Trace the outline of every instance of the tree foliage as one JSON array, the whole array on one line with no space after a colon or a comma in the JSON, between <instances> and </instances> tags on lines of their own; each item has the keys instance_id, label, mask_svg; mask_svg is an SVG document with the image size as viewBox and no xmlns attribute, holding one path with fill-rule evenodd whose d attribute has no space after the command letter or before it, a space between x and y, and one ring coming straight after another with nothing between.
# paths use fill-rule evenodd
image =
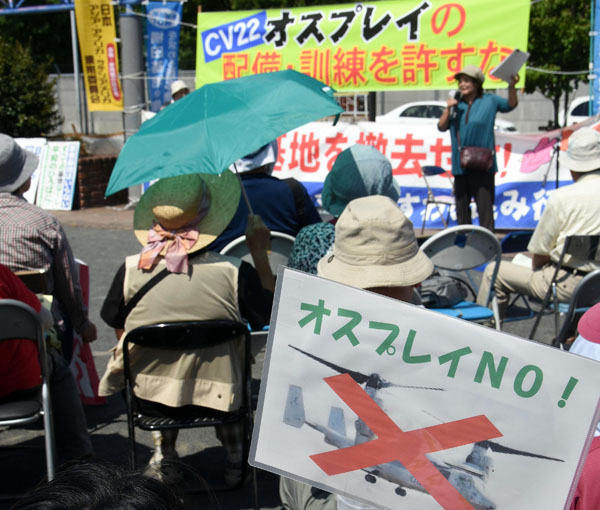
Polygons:
<instances>
[{"instance_id":1,"label":"tree foliage","mask_svg":"<svg viewBox=\"0 0 600 510\"><path fill-rule=\"evenodd\" d=\"M531 54L528 65L550 71L582 71L589 67L590 2L586 0L539 0L531 6L530 24L528 50ZM587 83L587 72L575 75L550 74L527 70L525 92L531 93L537 90L552 101L554 106L554 127L558 126L558 115L561 96L565 106L569 104L569 96L580 82Z\"/></svg>"},{"instance_id":2,"label":"tree foliage","mask_svg":"<svg viewBox=\"0 0 600 510\"><path fill-rule=\"evenodd\" d=\"M73 62L69 15L67 11L36 14L0 16L0 33L2 38L19 41L23 45L30 49L34 59L41 62L52 62L52 73L73 73ZM25 2L27 6L34 4L41 4L45 2L37 1Z\"/></svg>"},{"instance_id":3,"label":"tree foliage","mask_svg":"<svg viewBox=\"0 0 600 510\"><path fill-rule=\"evenodd\" d=\"M40 136L52 133L61 124L62 120L56 110L55 96L54 92L55 80L49 80L48 73L49 64L34 60L30 51L19 42L0 37L0 97L2 97L2 105L0 109L0 131L15 137L31 137Z\"/></svg>"}]
</instances>

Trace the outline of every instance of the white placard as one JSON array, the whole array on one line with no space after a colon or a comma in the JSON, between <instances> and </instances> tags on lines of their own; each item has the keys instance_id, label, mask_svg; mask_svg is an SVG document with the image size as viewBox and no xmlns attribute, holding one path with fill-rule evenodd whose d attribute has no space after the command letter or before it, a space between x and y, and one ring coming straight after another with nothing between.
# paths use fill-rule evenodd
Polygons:
<instances>
[{"instance_id":1,"label":"white placard","mask_svg":"<svg viewBox=\"0 0 600 510\"><path fill-rule=\"evenodd\" d=\"M296 271L280 268L250 458L251 464L384 508L449 509L547 510L565 507L587 441L595 428L600 390L600 363L472 323ZM365 423L378 435L374 438Z\"/></svg>"},{"instance_id":2,"label":"white placard","mask_svg":"<svg viewBox=\"0 0 600 510\"><path fill-rule=\"evenodd\" d=\"M80 145L79 140L70 142L48 142L43 158L36 202L37 205L45 209L62 210L71 210L76 182L76 178Z\"/></svg>"},{"instance_id":3,"label":"white placard","mask_svg":"<svg viewBox=\"0 0 600 510\"><path fill-rule=\"evenodd\" d=\"M528 52L524 52L516 48L512 53L490 72L491 75L495 77L503 80L510 84L511 77L518 74L521 68L528 59L530 55Z\"/></svg>"}]
</instances>

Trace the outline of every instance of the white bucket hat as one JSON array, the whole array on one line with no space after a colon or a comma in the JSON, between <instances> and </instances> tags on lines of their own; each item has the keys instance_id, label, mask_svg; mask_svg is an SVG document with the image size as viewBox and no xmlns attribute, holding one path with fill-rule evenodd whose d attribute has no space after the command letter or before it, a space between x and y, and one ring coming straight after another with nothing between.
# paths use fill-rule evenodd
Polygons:
<instances>
[{"instance_id":1,"label":"white bucket hat","mask_svg":"<svg viewBox=\"0 0 600 510\"><path fill-rule=\"evenodd\" d=\"M349 203L336 224L333 254L328 254L319 261L317 269L320 276L358 288L387 287L404 287L418 284L430 276L434 268L432 262L418 247L412 223L392 199L382 196L371 196L357 199Z\"/></svg>"},{"instance_id":2,"label":"white bucket hat","mask_svg":"<svg viewBox=\"0 0 600 510\"><path fill-rule=\"evenodd\" d=\"M188 85L182 80L176 80L172 82L170 86L171 90L171 94L173 97L176 93L185 89L189 89Z\"/></svg>"},{"instance_id":3,"label":"white bucket hat","mask_svg":"<svg viewBox=\"0 0 600 510\"><path fill-rule=\"evenodd\" d=\"M568 143L567 150L559 152L559 162L563 165L574 171L583 173L593 171L600 168L600 133L593 128L583 127L575 131L568 139Z\"/></svg>"},{"instance_id":4,"label":"white bucket hat","mask_svg":"<svg viewBox=\"0 0 600 510\"><path fill-rule=\"evenodd\" d=\"M0 192L12 192L20 188L31 176L37 167L39 161L38 156L31 152L20 147L13 138L5 134L0 134Z\"/></svg>"}]
</instances>

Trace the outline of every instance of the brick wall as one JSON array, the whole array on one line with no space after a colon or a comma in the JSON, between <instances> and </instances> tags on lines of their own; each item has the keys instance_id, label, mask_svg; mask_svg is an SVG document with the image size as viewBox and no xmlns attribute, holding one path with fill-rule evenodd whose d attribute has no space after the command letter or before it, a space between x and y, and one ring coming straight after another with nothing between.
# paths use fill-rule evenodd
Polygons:
<instances>
[{"instance_id":1,"label":"brick wall","mask_svg":"<svg viewBox=\"0 0 600 510\"><path fill-rule=\"evenodd\" d=\"M112 156L100 155L98 156L80 156L78 164L77 183L74 200L74 209L84 208L99 207L124 204L128 203L128 189L123 190L106 198L104 196L105 191L113 168L117 158L117 155Z\"/></svg>"}]
</instances>

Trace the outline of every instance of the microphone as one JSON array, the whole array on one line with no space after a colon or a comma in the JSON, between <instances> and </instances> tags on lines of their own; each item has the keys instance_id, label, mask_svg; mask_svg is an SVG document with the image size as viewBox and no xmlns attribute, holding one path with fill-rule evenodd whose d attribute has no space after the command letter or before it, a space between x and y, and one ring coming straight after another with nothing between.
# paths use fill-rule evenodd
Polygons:
<instances>
[{"instance_id":1,"label":"microphone","mask_svg":"<svg viewBox=\"0 0 600 510\"><path fill-rule=\"evenodd\" d=\"M449 91L449 97L453 98L458 101L460 100L461 96L461 95L460 91ZM450 107L450 111L449 113L452 120L456 119L457 115L457 109L456 105Z\"/></svg>"}]
</instances>

